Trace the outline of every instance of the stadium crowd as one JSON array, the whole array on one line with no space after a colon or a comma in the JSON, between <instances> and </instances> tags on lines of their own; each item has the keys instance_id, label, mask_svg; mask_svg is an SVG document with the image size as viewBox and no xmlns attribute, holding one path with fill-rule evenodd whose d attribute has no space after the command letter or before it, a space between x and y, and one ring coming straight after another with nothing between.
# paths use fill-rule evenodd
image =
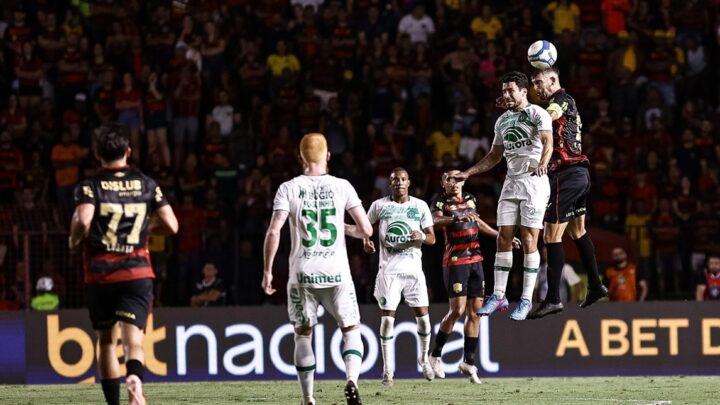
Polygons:
<instances>
[{"instance_id":1,"label":"stadium crowd","mask_svg":"<svg viewBox=\"0 0 720 405\"><path fill-rule=\"evenodd\" d=\"M464 168L488 151L497 115L498 77L509 70L529 71L526 47L536 39L550 39L557 47L562 82L577 101L583 122L582 143L592 163L593 189L588 221L590 226L626 234L633 242L630 254L649 282L649 299L694 297L694 272L700 271L706 254L720 247L720 188L717 181L720 164L720 0L577 0L573 1L385 0L4 0L0 12L0 300L7 309L25 306L26 269L32 282L50 276L63 306L81 306L79 257L68 254L66 240L75 184L99 168L91 153L91 132L97 124L114 120L131 129L134 164L156 179L177 212L181 230L176 238L153 236L149 243L157 276L157 303L161 305L210 305L215 301L243 305L264 303L260 288L262 240L277 185L300 172L296 154L299 137L312 130L324 133L330 142L332 174L349 179L366 203L385 193L389 172L396 166L405 166L412 180L411 194L429 201L440 189L440 174L451 168ZM361 303L371 301L377 258L365 255L359 243L350 245L350 262ZM469 182L465 187L478 197L478 213L492 224L503 169ZM439 252L429 251L426 269L435 299L441 300ZM221 294L209 288L215 277L224 280ZM491 261L494 244L491 239L482 245ZM268 299L284 304L283 292Z\"/></svg>"}]
</instances>

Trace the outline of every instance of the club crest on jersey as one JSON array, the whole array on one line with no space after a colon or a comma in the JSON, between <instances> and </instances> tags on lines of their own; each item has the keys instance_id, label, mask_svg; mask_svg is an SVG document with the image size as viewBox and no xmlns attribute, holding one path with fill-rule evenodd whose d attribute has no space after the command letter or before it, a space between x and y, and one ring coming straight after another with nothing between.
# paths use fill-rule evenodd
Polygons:
<instances>
[{"instance_id":1,"label":"club crest on jersey","mask_svg":"<svg viewBox=\"0 0 720 405\"><path fill-rule=\"evenodd\" d=\"M420 220L420 216L419 211L417 208L409 208L407 211L407 217L412 220Z\"/></svg>"},{"instance_id":2,"label":"club crest on jersey","mask_svg":"<svg viewBox=\"0 0 720 405\"><path fill-rule=\"evenodd\" d=\"M412 232L412 228L406 223L401 221L396 221L388 225L386 232L385 238L385 242L390 243L403 243L411 241L410 236Z\"/></svg>"},{"instance_id":3,"label":"club crest on jersey","mask_svg":"<svg viewBox=\"0 0 720 405\"><path fill-rule=\"evenodd\" d=\"M527 133L523 128L517 127L511 127L504 133L503 137L505 150L508 151L528 146L532 146L532 141Z\"/></svg>"}]
</instances>

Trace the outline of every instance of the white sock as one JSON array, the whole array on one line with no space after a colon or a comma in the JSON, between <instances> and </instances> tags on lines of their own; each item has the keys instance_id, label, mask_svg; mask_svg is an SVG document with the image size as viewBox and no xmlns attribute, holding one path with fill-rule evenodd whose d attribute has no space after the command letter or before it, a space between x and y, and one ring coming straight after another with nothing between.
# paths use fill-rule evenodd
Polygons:
<instances>
[{"instance_id":1,"label":"white sock","mask_svg":"<svg viewBox=\"0 0 720 405\"><path fill-rule=\"evenodd\" d=\"M431 326L430 321L429 314L420 317L416 317L417 327L417 332L420 339L421 345L421 361L425 362L428 361L428 355L431 337Z\"/></svg>"},{"instance_id":2,"label":"white sock","mask_svg":"<svg viewBox=\"0 0 720 405\"><path fill-rule=\"evenodd\" d=\"M349 381L353 381L357 386L361 366L364 349L359 327L354 329L343 333L343 358L345 362L346 372L346 379Z\"/></svg>"},{"instance_id":3,"label":"white sock","mask_svg":"<svg viewBox=\"0 0 720 405\"><path fill-rule=\"evenodd\" d=\"M301 335L295 334L294 362L297 370L298 378L301 388L304 402L309 401L313 396L314 375L316 366L314 354L312 348L312 335Z\"/></svg>"},{"instance_id":4,"label":"white sock","mask_svg":"<svg viewBox=\"0 0 720 405\"><path fill-rule=\"evenodd\" d=\"M383 371L385 372L394 373L394 358L391 358L390 347L393 343L394 317L386 316L381 316L380 336L383 364Z\"/></svg>"},{"instance_id":5,"label":"white sock","mask_svg":"<svg viewBox=\"0 0 720 405\"><path fill-rule=\"evenodd\" d=\"M497 252L495 257L494 274L494 293L498 299L504 298L506 290L508 277L513 264L513 254L511 250L507 252Z\"/></svg>"},{"instance_id":6,"label":"white sock","mask_svg":"<svg viewBox=\"0 0 720 405\"><path fill-rule=\"evenodd\" d=\"M522 297L532 302L533 291L535 286L539 268L541 258L539 252L535 250L535 252L524 255L524 269L523 288Z\"/></svg>"}]
</instances>

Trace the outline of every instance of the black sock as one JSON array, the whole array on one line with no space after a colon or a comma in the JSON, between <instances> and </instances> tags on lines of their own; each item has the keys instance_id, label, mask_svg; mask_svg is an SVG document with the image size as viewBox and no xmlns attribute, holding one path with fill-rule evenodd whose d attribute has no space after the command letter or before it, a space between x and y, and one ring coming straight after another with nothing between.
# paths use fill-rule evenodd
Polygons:
<instances>
[{"instance_id":1,"label":"black sock","mask_svg":"<svg viewBox=\"0 0 720 405\"><path fill-rule=\"evenodd\" d=\"M583 265L588 275L588 289L595 291L600 290L602 285L599 274L594 245L588 234L587 233L575 241Z\"/></svg>"},{"instance_id":2,"label":"black sock","mask_svg":"<svg viewBox=\"0 0 720 405\"><path fill-rule=\"evenodd\" d=\"M467 335L464 339L464 362L470 365L475 365L475 355L477 351L478 337L467 337Z\"/></svg>"},{"instance_id":3,"label":"black sock","mask_svg":"<svg viewBox=\"0 0 720 405\"><path fill-rule=\"evenodd\" d=\"M120 405L120 378L115 378L113 379L101 379L101 384L104 396L106 401L108 405Z\"/></svg>"},{"instance_id":4,"label":"black sock","mask_svg":"<svg viewBox=\"0 0 720 405\"><path fill-rule=\"evenodd\" d=\"M140 361L133 359L126 361L127 376L134 375L138 376L141 381L144 381L144 371L145 371L144 367Z\"/></svg>"},{"instance_id":5,"label":"black sock","mask_svg":"<svg viewBox=\"0 0 720 405\"><path fill-rule=\"evenodd\" d=\"M558 242L556 243L550 243L546 244L547 252L547 277L548 289L545 301L554 304L560 303L559 289L562 281L562 274L565 263L565 257L562 242Z\"/></svg>"},{"instance_id":6,"label":"black sock","mask_svg":"<svg viewBox=\"0 0 720 405\"><path fill-rule=\"evenodd\" d=\"M437 335L436 333L435 345L434 349L432 351L431 355L434 357L441 357L442 353L442 350L449 337L449 334L447 334L441 331L438 331Z\"/></svg>"}]
</instances>

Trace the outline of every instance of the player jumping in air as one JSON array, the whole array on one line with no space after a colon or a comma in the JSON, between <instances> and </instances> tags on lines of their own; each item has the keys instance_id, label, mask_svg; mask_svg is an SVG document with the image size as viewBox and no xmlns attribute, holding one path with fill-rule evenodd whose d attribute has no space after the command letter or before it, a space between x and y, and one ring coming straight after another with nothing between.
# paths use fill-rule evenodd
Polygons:
<instances>
[{"instance_id":1,"label":"player jumping in air","mask_svg":"<svg viewBox=\"0 0 720 405\"><path fill-rule=\"evenodd\" d=\"M174 234L178 229L178 223L173 211L154 180L139 171L128 167L127 161L132 151L129 145L129 132L125 127L107 123L94 132L95 155L101 162L102 169L97 175L80 183L75 191L76 208L71 223L69 243L71 250L83 245L84 281L86 285L87 302L92 324L97 333L99 348L99 369L102 389L108 405L119 405L120 372L116 349L117 343L113 332L118 321L125 349L126 381L130 405L145 405L142 383L144 376L144 361L143 338L153 296L153 274L147 242L151 212L156 212L165 233Z\"/></svg>"},{"instance_id":2,"label":"player jumping in air","mask_svg":"<svg viewBox=\"0 0 720 405\"><path fill-rule=\"evenodd\" d=\"M429 301L425 276L423 272L421 244L433 245L436 239L433 228L433 220L428 206L424 201L408 195L410 181L407 171L402 168L395 168L390 175L391 195L379 199L373 202L368 211L368 217L371 223L379 223L379 236L380 258L374 293L382 312L380 334L383 362L383 385L393 385L393 361L390 357L390 346L393 342L393 331L396 311L402 296L415 314L418 334L421 344L418 362L426 379L431 381L435 377L429 362L428 354L431 337L431 325L428 312ZM367 253L375 253L375 247L371 239L364 239L364 248Z\"/></svg>"},{"instance_id":3,"label":"player jumping in air","mask_svg":"<svg viewBox=\"0 0 720 405\"><path fill-rule=\"evenodd\" d=\"M585 299L579 306L584 309L607 295L609 290L601 283L593 243L585 229L585 219L587 198L590 191L589 159L582 153L581 142L581 120L574 100L560 85L558 70L554 68L533 72L532 81L535 90L540 98L549 102L547 109L552 119L554 148L548 169L551 193L549 203L545 216L544 242L547 248L547 269L548 291L545 299L529 317L535 319L563 311L563 306L559 293L565 259L562 241L562 236L566 231L574 241L579 252L582 263L588 274L588 291Z\"/></svg>"},{"instance_id":4,"label":"player jumping in air","mask_svg":"<svg viewBox=\"0 0 720 405\"><path fill-rule=\"evenodd\" d=\"M508 169L499 200L497 211L497 224L499 228L494 271L494 291L478 314L489 315L496 310L507 308L508 304L505 294L508 277L513 262L512 245L517 226L520 226L521 237L524 253L524 273L522 297L519 304L511 314L512 320L524 320L532 307L532 297L540 262L540 255L537 248L537 242L550 192L549 184L546 175L552 151L552 127L550 115L543 108L530 104L527 99L528 78L520 72L510 72L502 77L502 93L507 111L500 116L495 124L495 135L490 152L472 167L455 176L461 179L490 170L505 156Z\"/></svg>"},{"instance_id":5,"label":"player jumping in air","mask_svg":"<svg viewBox=\"0 0 720 405\"><path fill-rule=\"evenodd\" d=\"M459 371L468 376L472 383L480 383L475 362L475 355L477 351L479 328L479 318L477 314L483 304L484 288L484 275L482 265L483 259L480 248L480 233L497 238L498 232L483 221L477 213L475 199L472 194L463 192L464 179L457 177L459 171L453 170L443 174L441 182L444 191L431 206L435 226L443 228L445 236L445 253L443 257L443 274L450 308L440 324L430 362L436 377L445 378L441 357L443 348L453 330L453 326L462 316L466 315L464 327L464 360L459 366ZM513 247L520 248L520 241L514 238Z\"/></svg>"},{"instance_id":6,"label":"player jumping in air","mask_svg":"<svg viewBox=\"0 0 720 405\"><path fill-rule=\"evenodd\" d=\"M315 404L313 385L314 381L315 359L312 347L312 330L317 321L317 309L320 304L330 313L337 322L343 334L343 357L345 364L347 381L344 391L347 403L351 405L361 404L358 387L358 381L363 353L363 345L359 328L360 315L348 261L345 239L345 234L359 239L368 238L372 235L372 227L355 190L349 182L327 174L327 163L330 157L325 137L321 134L313 133L304 136L300 143L300 155L305 173L281 184L276 193L273 205L274 212L265 237L264 248L264 272L262 287L268 296L276 291L272 286L273 274L273 264L280 240L280 232L285 222L289 219L291 245L289 279L287 285L289 319L295 326L294 360L303 397L303 404ZM345 225L344 220L345 211L349 213L357 225Z\"/></svg>"}]
</instances>

